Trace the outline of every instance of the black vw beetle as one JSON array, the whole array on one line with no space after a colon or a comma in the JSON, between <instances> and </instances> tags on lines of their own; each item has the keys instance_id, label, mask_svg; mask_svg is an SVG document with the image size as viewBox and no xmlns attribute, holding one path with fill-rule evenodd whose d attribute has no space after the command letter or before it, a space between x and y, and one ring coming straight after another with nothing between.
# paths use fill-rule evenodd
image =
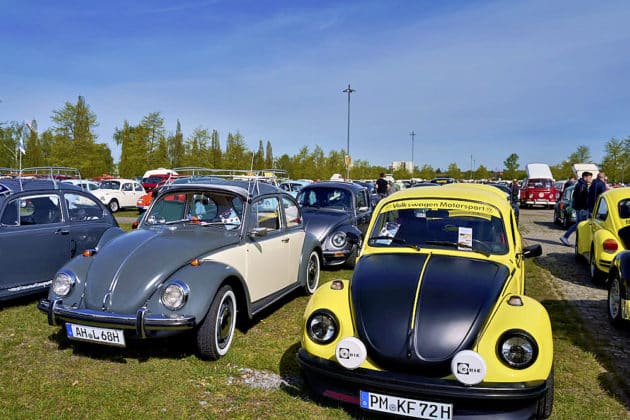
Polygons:
<instances>
[{"instance_id":1,"label":"black vw beetle","mask_svg":"<svg viewBox=\"0 0 630 420\"><path fill-rule=\"evenodd\" d=\"M314 235L322 244L324 265L333 266L345 265L351 268L355 266L355 261L370 220L373 209L367 187L355 183L337 182L318 182L304 187L299 192L297 198L302 210L306 230Z\"/></svg>"}]
</instances>

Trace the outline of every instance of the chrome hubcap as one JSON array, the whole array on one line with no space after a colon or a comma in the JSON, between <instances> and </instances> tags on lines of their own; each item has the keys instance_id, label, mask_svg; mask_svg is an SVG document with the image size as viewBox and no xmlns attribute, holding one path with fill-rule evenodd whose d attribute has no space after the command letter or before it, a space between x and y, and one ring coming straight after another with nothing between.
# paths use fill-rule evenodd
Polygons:
<instances>
[{"instance_id":1,"label":"chrome hubcap","mask_svg":"<svg viewBox=\"0 0 630 420\"><path fill-rule=\"evenodd\" d=\"M226 297L222 302L218 315L217 320L217 343L220 348L224 348L229 341L231 334L232 325L233 309L232 304L233 306L232 298Z\"/></svg>"}]
</instances>

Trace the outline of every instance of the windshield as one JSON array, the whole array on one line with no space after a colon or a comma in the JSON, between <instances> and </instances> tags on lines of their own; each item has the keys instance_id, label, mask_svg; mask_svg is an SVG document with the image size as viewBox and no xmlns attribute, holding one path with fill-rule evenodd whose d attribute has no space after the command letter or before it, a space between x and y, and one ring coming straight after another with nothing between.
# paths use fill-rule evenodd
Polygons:
<instances>
[{"instance_id":1,"label":"windshield","mask_svg":"<svg viewBox=\"0 0 630 420\"><path fill-rule=\"evenodd\" d=\"M144 225L160 225L182 223L188 222L204 226L218 226L230 230L239 228L241 224L243 208L243 203L240 197L229 194L217 192L175 192L159 197L144 220Z\"/></svg>"},{"instance_id":2,"label":"windshield","mask_svg":"<svg viewBox=\"0 0 630 420\"><path fill-rule=\"evenodd\" d=\"M107 180L109 181L102 181L100 185L100 189L120 190L120 183L121 182L117 181Z\"/></svg>"},{"instance_id":3,"label":"windshield","mask_svg":"<svg viewBox=\"0 0 630 420\"><path fill-rule=\"evenodd\" d=\"M331 188L326 187L322 188L313 188L301 191L297 197L298 203L303 207L323 208L337 210L352 210L352 197L351 192L342 189L330 187Z\"/></svg>"},{"instance_id":4,"label":"windshield","mask_svg":"<svg viewBox=\"0 0 630 420\"><path fill-rule=\"evenodd\" d=\"M499 213L495 207L486 204L463 200L427 199L388 203L378 216L367 242L372 246L393 247L401 247L401 244L417 246L421 249L439 249L452 248L468 251L477 251L488 254L505 254L508 250L504 225Z\"/></svg>"},{"instance_id":5,"label":"windshield","mask_svg":"<svg viewBox=\"0 0 630 420\"><path fill-rule=\"evenodd\" d=\"M553 180L549 179L529 179L527 183L527 187L540 188L552 188L554 185Z\"/></svg>"}]
</instances>

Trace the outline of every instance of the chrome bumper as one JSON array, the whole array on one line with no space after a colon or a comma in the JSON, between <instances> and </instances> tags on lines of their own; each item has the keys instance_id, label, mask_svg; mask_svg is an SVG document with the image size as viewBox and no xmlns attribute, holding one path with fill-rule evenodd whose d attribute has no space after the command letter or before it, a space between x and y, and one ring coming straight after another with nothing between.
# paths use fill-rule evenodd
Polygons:
<instances>
[{"instance_id":1,"label":"chrome bumper","mask_svg":"<svg viewBox=\"0 0 630 420\"><path fill-rule=\"evenodd\" d=\"M139 338L146 338L146 331L168 331L193 329L196 325L196 321L194 316L182 316L170 317L163 314L153 314L148 312L146 308L141 308L133 315L82 309L70 308L63 305L62 300L58 299L53 300L43 299L38 304L38 309L47 314L49 325L57 325L63 322L75 322L81 324L99 327L129 330L133 330Z\"/></svg>"}]
</instances>

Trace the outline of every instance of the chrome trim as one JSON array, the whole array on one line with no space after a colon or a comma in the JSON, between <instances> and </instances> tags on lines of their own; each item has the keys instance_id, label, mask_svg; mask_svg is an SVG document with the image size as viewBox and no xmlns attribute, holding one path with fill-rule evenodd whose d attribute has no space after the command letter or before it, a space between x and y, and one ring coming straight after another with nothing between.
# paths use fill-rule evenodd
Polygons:
<instances>
[{"instance_id":1,"label":"chrome trim","mask_svg":"<svg viewBox=\"0 0 630 420\"><path fill-rule=\"evenodd\" d=\"M190 289L188 285L184 282L179 280L172 280L174 281L169 281L163 285L160 295L160 303L168 309L171 310L178 310L182 308L186 303L188 299L190 293ZM183 295L182 303L176 308L170 308L164 304L163 299L163 295L167 287L171 286L169 285L174 285L180 287L182 291Z\"/></svg>"},{"instance_id":2,"label":"chrome trim","mask_svg":"<svg viewBox=\"0 0 630 420\"><path fill-rule=\"evenodd\" d=\"M141 307L136 313L136 335L142 339L146 338L146 332L144 327L145 317L147 311L146 307Z\"/></svg>"},{"instance_id":3,"label":"chrome trim","mask_svg":"<svg viewBox=\"0 0 630 420\"><path fill-rule=\"evenodd\" d=\"M99 327L110 328L114 328L138 331L138 323L140 323L140 332L153 331L176 330L185 330L194 328L196 325L196 316L188 315L167 316L163 314L153 314L146 311L146 308L142 308L133 315L99 311L87 309L75 309L64 306L60 299L53 300L43 299L38 304L38 309L48 314L49 324L55 325L61 322L74 322Z\"/></svg>"}]
</instances>

